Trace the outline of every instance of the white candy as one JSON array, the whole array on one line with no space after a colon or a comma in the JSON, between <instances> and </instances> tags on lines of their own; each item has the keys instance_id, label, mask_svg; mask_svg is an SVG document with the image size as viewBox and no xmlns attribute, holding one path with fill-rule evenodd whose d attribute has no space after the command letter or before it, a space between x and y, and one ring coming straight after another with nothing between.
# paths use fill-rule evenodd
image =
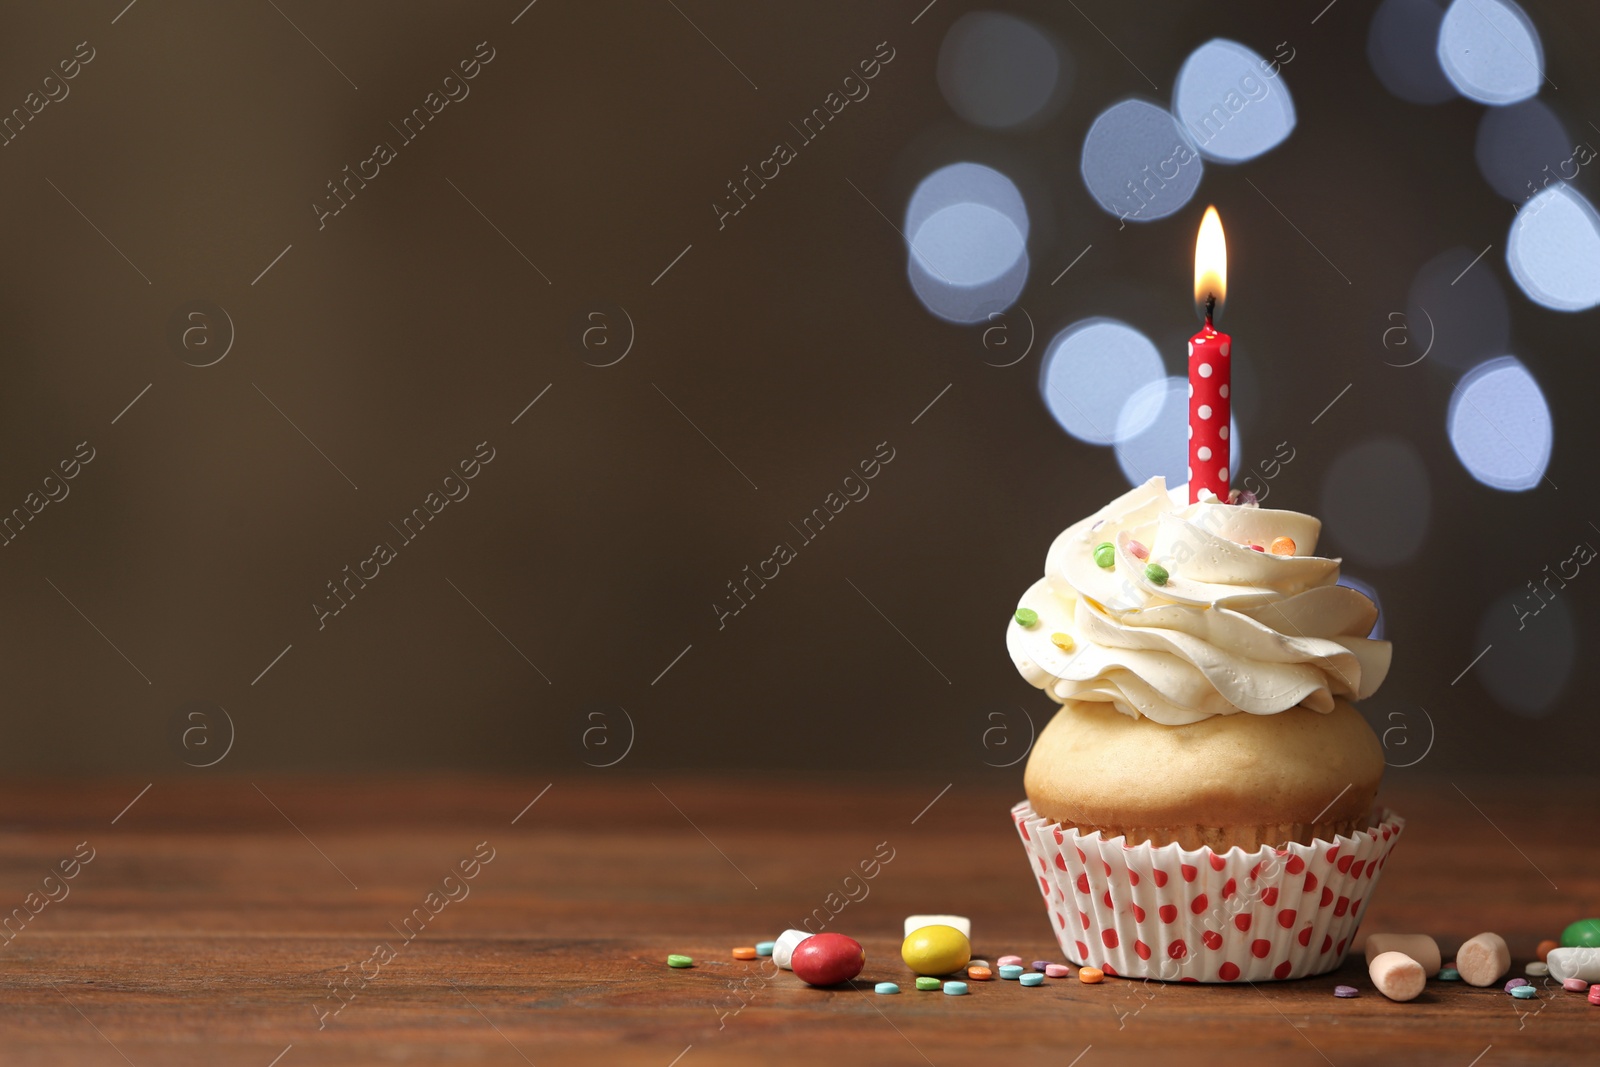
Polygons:
<instances>
[{"instance_id":1,"label":"white candy","mask_svg":"<svg viewBox=\"0 0 1600 1067\"><path fill-rule=\"evenodd\" d=\"M1369 975L1375 987L1389 999L1401 1002L1413 1000L1422 992L1426 984L1426 976L1423 965L1408 955L1397 951L1387 951L1377 955L1369 962Z\"/></svg>"},{"instance_id":2,"label":"white candy","mask_svg":"<svg viewBox=\"0 0 1600 1067\"><path fill-rule=\"evenodd\" d=\"M912 932L925 926L934 925L943 925L953 927L971 940L971 923L968 917L956 915L912 915L905 918L903 937L909 937Z\"/></svg>"},{"instance_id":3,"label":"white candy","mask_svg":"<svg viewBox=\"0 0 1600 1067\"><path fill-rule=\"evenodd\" d=\"M1524 974L1529 977L1543 977L1550 975L1550 970L1547 963L1536 961L1532 961L1525 965Z\"/></svg>"},{"instance_id":4,"label":"white candy","mask_svg":"<svg viewBox=\"0 0 1600 1067\"><path fill-rule=\"evenodd\" d=\"M791 960L794 949L803 941L812 936L808 931L793 929L787 929L775 941L772 956L773 961L780 969L791 970Z\"/></svg>"},{"instance_id":5,"label":"white candy","mask_svg":"<svg viewBox=\"0 0 1600 1067\"><path fill-rule=\"evenodd\" d=\"M1590 947L1563 947L1554 949L1549 954L1546 960L1550 976L1563 981L1570 978L1577 978L1592 983L1600 983L1600 948Z\"/></svg>"}]
</instances>

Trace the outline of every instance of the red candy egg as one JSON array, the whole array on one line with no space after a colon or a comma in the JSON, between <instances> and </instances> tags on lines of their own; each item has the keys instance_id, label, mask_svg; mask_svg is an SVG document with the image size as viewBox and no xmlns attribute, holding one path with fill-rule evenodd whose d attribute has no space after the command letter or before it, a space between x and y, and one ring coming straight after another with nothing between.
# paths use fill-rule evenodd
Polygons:
<instances>
[{"instance_id":1,"label":"red candy egg","mask_svg":"<svg viewBox=\"0 0 1600 1067\"><path fill-rule=\"evenodd\" d=\"M845 935L834 933L822 933L807 938L794 949L791 960L792 971L798 977L812 986L828 986L844 982L857 976L863 968L865 961L865 951L857 941Z\"/></svg>"}]
</instances>

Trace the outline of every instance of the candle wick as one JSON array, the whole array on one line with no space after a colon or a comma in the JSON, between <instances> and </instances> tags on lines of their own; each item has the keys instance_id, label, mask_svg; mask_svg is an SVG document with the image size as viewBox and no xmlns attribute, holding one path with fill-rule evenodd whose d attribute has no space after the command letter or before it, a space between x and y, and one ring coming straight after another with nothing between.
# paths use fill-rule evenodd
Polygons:
<instances>
[{"instance_id":1,"label":"candle wick","mask_svg":"<svg viewBox=\"0 0 1600 1067\"><path fill-rule=\"evenodd\" d=\"M1207 328L1213 328L1213 315L1216 302L1215 294L1211 294L1206 297L1205 312L1205 324Z\"/></svg>"}]
</instances>

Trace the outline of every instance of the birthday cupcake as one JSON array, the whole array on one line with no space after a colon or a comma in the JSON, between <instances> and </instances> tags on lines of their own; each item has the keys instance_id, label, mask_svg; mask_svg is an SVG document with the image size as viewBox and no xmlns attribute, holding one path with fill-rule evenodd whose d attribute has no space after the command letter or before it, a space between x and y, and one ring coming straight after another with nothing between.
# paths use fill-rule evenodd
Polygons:
<instances>
[{"instance_id":1,"label":"birthday cupcake","mask_svg":"<svg viewBox=\"0 0 1600 1067\"><path fill-rule=\"evenodd\" d=\"M1384 765L1380 742L1351 702L1373 693L1389 670L1390 645L1369 639L1377 609L1363 594L1338 584L1339 560L1314 556L1320 522L1304 514L1206 500L1192 504L1157 477L1063 532L1049 549L1044 577L1025 593L1008 628L1007 647L1023 676L1063 705L1035 743L1024 777L1028 799L1012 813L1031 856L1061 944L1070 959L1117 974L1198 981L1262 980L1321 973L1339 965L1402 820L1373 808Z\"/></svg>"}]
</instances>

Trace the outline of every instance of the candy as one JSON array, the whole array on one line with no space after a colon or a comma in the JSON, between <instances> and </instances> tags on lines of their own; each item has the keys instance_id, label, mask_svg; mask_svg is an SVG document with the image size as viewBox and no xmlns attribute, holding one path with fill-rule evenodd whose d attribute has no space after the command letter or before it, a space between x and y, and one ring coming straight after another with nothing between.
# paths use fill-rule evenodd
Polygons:
<instances>
[{"instance_id":1,"label":"candy","mask_svg":"<svg viewBox=\"0 0 1600 1067\"><path fill-rule=\"evenodd\" d=\"M1057 632L1051 634L1051 641L1059 648L1063 651L1070 652L1075 648L1075 641L1071 636L1065 633Z\"/></svg>"},{"instance_id":2,"label":"candy","mask_svg":"<svg viewBox=\"0 0 1600 1067\"><path fill-rule=\"evenodd\" d=\"M1147 560L1149 552L1147 547L1137 540L1130 540L1127 544L1127 548L1130 554L1140 560Z\"/></svg>"},{"instance_id":3,"label":"candy","mask_svg":"<svg viewBox=\"0 0 1600 1067\"><path fill-rule=\"evenodd\" d=\"M1565 990L1575 992L1585 992L1589 987L1590 983L1578 978L1568 978L1563 980L1562 985Z\"/></svg>"},{"instance_id":4,"label":"candy","mask_svg":"<svg viewBox=\"0 0 1600 1067\"><path fill-rule=\"evenodd\" d=\"M972 959L968 962L970 966L974 966L988 968L992 969L989 961L981 959Z\"/></svg>"},{"instance_id":5,"label":"candy","mask_svg":"<svg viewBox=\"0 0 1600 1067\"><path fill-rule=\"evenodd\" d=\"M992 979L993 973L989 967L979 966L972 966L967 968L967 977L972 980L979 981L987 981Z\"/></svg>"},{"instance_id":6,"label":"candy","mask_svg":"<svg viewBox=\"0 0 1600 1067\"><path fill-rule=\"evenodd\" d=\"M1365 960L1369 965L1376 956L1385 952L1394 951L1400 952L1417 961L1428 975L1438 974L1441 968L1441 955L1437 943L1428 935L1414 934L1373 933L1366 938L1364 948Z\"/></svg>"},{"instance_id":7,"label":"candy","mask_svg":"<svg viewBox=\"0 0 1600 1067\"><path fill-rule=\"evenodd\" d=\"M791 960L792 969L797 977L813 986L828 986L844 982L857 976L864 966L866 957L863 947L853 939L839 933L823 933L809 937L794 949Z\"/></svg>"},{"instance_id":8,"label":"candy","mask_svg":"<svg viewBox=\"0 0 1600 1067\"><path fill-rule=\"evenodd\" d=\"M910 915L904 920L903 937L908 937L915 931L924 927L938 925L953 927L970 939L971 935L971 923L967 917L956 915Z\"/></svg>"},{"instance_id":9,"label":"candy","mask_svg":"<svg viewBox=\"0 0 1600 1067\"><path fill-rule=\"evenodd\" d=\"M667 963L670 968L680 969L691 967L694 962L692 958L686 955L672 954L667 957Z\"/></svg>"},{"instance_id":10,"label":"candy","mask_svg":"<svg viewBox=\"0 0 1600 1067\"><path fill-rule=\"evenodd\" d=\"M1048 961L1040 960L1034 960L1031 965L1032 970L1043 973L1049 965Z\"/></svg>"},{"instance_id":11,"label":"candy","mask_svg":"<svg viewBox=\"0 0 1600 1067\"><path fill-rule=\"evenodd\" d=\"M1547 939L1539 942L1536 951L1537 958L1541 961L1546 961L1550 951L1560 946L1558 941Z\"/></svg>"},{"instance_id":12,"label":"candy","mask_svg":"<svg viewBox=\"0 0 1600 1067\"><path fill-rule=\"evenodd\" d=\"M1356 987L1348 985L1337 985L1334 990L1334 996L1341 998L1354 998L1359 996L1359 991Z\"/></svg>"},{"instance_id":13,"label":"candy","mask_svg":"<svg viewBox=\"0 0 1600 1067\"><path fill-rule=\"evenodd\" d=\"M1265 553L1265 548L1258 544L1252 543L1248 545L1250 549L1256 552Z\"/></svg>"},{"instance_id":14,"label":"candy","mask_svg":"<svg viewBox=\"0 0 1600 1067\"><path fill-rule=\"evenodd\" d=\"M1510 954L1504 939L1490 931L1475 936L1461 946L1456 955L1456 967L1462 979L1471 985L1485 987L1494 983L1507 973L1510 967Z\"/></svg>"},{"instance_id":15,"label":"candy","mask_svg":"<svg viewBox=\"0 0 1600 1067\"><path fill-rule=\"evenodd\" d=\"M1448 966L1441 969L1437 976L1440 980L1449 981L1459 981L1461 977L1458 971L1452 966Z\"/></svg>"},{"instance_id":16,"label":"candy","mask_svg":"<svg viewBox=\"0 0 1600 1067\"><path fill-rule=\"evenodd\" d=\"M1086 984L1095 984L1104 981L1104 975L1103 971L1097 968L1089 967L1083 967L1078 972L1078 977L1080 982Z\"/></svg>"},{"instance_id":17,"label":"candy","mask_svg":"<svg viewBox=\"0 0 1600 1067\"><path fill-rule=\"evenodd\" d=\"M1167 570L1158 564L1147 564L1144 573L1146 579L1153 584L1163 587L1169 581L1169 574Z\"/></svg>"},{"instance_id":18,"label":"candy","mask_svg":"<svg viewBox=\"0 0 1600 1067\"><path fill-rule=\"evenodd\" d=\"M1018 608L1014 614L1014 620L1020 625L1026 628L1030 628L1036 624L1038 620L1037 612L1031 609L1025 608Z\"/></svg>"},{"instance_id":19,"label":"candy","mask_svg":"<svg viewBox=\"0 0 1600 1067\"><path fill-rule=\"evenodd\" d=\"M1600 948L1572 947L1563 947L1552 951L1547 960L1550 975L1562 981L1568 978L1580 978L1593 984L1600 981Z\"/></svg>"},{"instance_id":20,"label":"candy","mask_svg":"<svg viewBox=\"0 0 1600 1067\"><path fill-rule=\"evenodd\" d=\"M1600 918L1590 918L1574 922L1564 929L1561 938L1561 947L1600 947Z\"/></svg>"},{"instance_id":21,"label":"candy","mask_svg":"<svg viewBox=\"0 0 1600 1067\"><path fill-rule=\"evenodd\" d=\"M731 953L733 958L741 960L748 960L756 958L757 954L756 949L752 946L745 946L732 949Z\"/></svg>"},{"instance_id":22,"label":"candy","mask_svg":"<svg viewBox=\"0 0 1600 1067\"><path fill-rule=\"evenodd\" d=\"M966 983L958 981L949 981L943 984L943 992L947 995L958 996L968 994L968 987Z\"/></svg>"},{"instance_id":23,"label":"candy","mask_svg":"<svg viewBox=\"0 0 1600 1067\"><path fill-rule=\"evenodd\" d=\"M1549 975L1549 968L1547 963L1536 961L1531 961L1525 967L1524 974L1530 977L1543 977Z\"/></svg>"},{"instance_id":24,"label":"candy","mask_svg":"<svg viewBox=\"0 0 1600 1067\"><path fill-rule=\"evenodd\" d=\"M1600 986L1592 985L1588 991L1587 996L1588 1002L1596 1005L1600 1005Z\"/></svg>"},{"instance_id":25,"label":"candy","mask_svg":"<svg viewBox=\"0 0 1600 1067\"><path fill-rule=\"evenodd\" d=\"M918 977L915 981L915 986L918 990L927 991L937 990L941 988L942 984L939 978L929 977Z\"/></svg>"},{"instance_id":26,"label":"candy","mask_svg":"<svg viewBox=\"0 0 1600 1067\"><path fill-rule=\"evenodd\" d=\"M780 968L786 970L791 969L791 959L794 949L803 941L811 936L810 932L791 928L784 931L774 943L772 957L775 964Z\"/></svg>"},{"instance_id":27,"label":"candy","mask_svg":"<svg viewBox=\"0 0 1600 1067\"><path fill-rule=\"evenodd\" d=\"M1518 999L1534 999L1537 995L1537 990L1532 985L1524 985L1510 990L1511 995Z\"/></svg>"},{"instance_id":28,"label":"candy","mask_svg":"<svg viewBox=\"0 0 1600 1067\"><path fill-rule=\"evenodd\" d=\"M1270 545L1270 552L1275 555L1284 556L1294 556L1296 551L1296 544L1294 540L1286 536L1281 536L1274 539Z\"/></svg>"},{"instance_id":29,"label":"candy","mask_svg":"<svg viewBox=\"0 0 1600 1067\"><path fill-rule=\"evenodd\" d=\"M768 957L773 955L775 946L775 942L771 941L761 941L756 943L755 948L757 955L763 957Z\"/></svg>"},{"instance_id":30,"label":"candy","mask_svg":"<svg viewBox=\"0 0 1600 1067\"><path fill-rule=\"evenodd\" d=\"M1107 569L1114 567L1115 559L1115 546L1110 542L1103 542L1096 545L1093 551L1093 559L1099 567Z\"/></svg>"},{"instance_id":31,"label":"candy","mask_svg":"<svg viewBox=\"0 0 1600 1067\"><path fill-rule=\"evenodd\" d=\"M998 974L1001 978L1007 980L1016 980L1023 974L1023 968L1019 965L1004 965L999 968Z\"/></svg>"},{"instance_id":32,"label":"candy","mask_svg":"<svg viewBox=\"0 0 1600 1067\"><path fill-rule=\"evenodd\" d=\"M1515 978L1506 982L1503 988L1508 994L1517 988L1529 985L1525 978Z\"/></svg>"},{"instance_id":33,"label":"candy","mask_svg":"<svg viewBox=\"0 0 1600 1067\"><path fill-rule=\"evenodd\" d=\"M1022 961L1021 957L1016 955L1006 955L998 958L996 962L999 966L1003 967L1013 965L1020 965Z\"/></svg>"},{"instance_id":34,"label":"candy","mask_svg":"<svg viewBox=\"0 0 1600 1067\"><path fill-rule=\"evenodd\" d=\"M1064 978L1069 977L1072 973L1072 968L1063 964L1047 964L1044 969L1047 976L1053 978Z\"/></svg>"},{"instance_id":35,"label":"candy","mask_svg":"<svg viewBox=\"0 0 1600 1067\"><path fill-rule=\"evenodd\" d=\"M876 994L885 995L899 994L900 990L899 986L895 983L891 982L880 982L875 984L874 990Z\"/></svg>"},{"instance_id":36,"label":"candy","mask_svg":"<svg viewBox=\"0 0 1600 1067\"><path fill-rule=\"evenodd\" d=\"M967 935L955 927L941 924L934 924L915 929L904 940L901 951L902 959L914 973L931 976L949 974L965 966L971 958L971 947Z\"/></svg>"},{"instance_id":37,"label":"candy","mask_svg":"<svg viewBox=\"0 0 1600 1067\"><path fill-rule=\"evenodd\" d=\"M1377 990L1388 998L1398 1002L1410 1001L1420 995L1426 984L1426 974L1422 965L1409 956L1397 951L1379 953L1369 962L1369 976Z\"/></svg>"},{"instance_id":38,"label":"candy","mask_svg":"<svg viewBox=\"0 0 1600 1067\"><path fill-rule=\"evenodd\" d=\"M1039 985L1043 983L1045 976L1041 973L1035 972L1031 972L1020 975L1019 982L1022 986L1030 987Z\"/></svg>"}]
</instances>

